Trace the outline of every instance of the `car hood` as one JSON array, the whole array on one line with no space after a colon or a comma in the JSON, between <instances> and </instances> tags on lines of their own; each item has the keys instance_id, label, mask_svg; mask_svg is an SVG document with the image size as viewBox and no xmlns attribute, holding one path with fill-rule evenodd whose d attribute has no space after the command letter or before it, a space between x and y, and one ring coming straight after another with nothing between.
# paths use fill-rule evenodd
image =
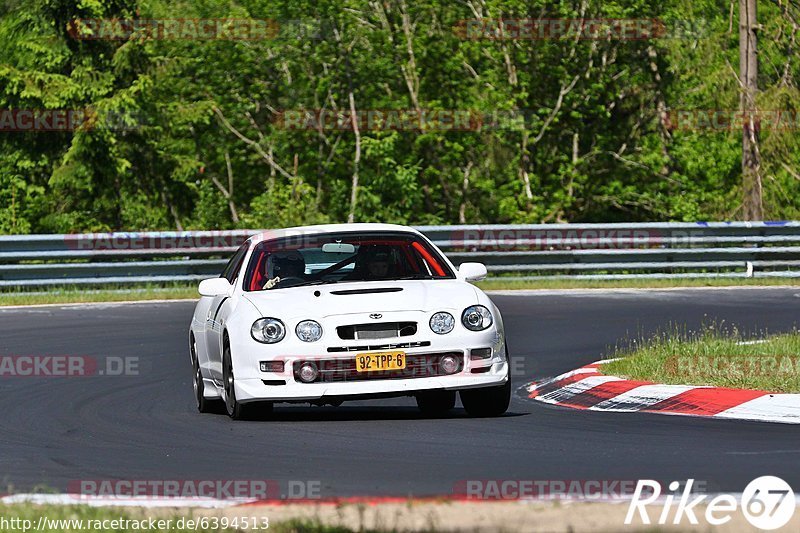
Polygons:
<instances>
[{"instance_id":1,"label":"car hood","mask_svg":"<svg viewBox=\"0 0 800 533\"><path fill-rule=\"evenodd\" d=\"M376 312L411 311L430 312L451 309L459 311L471 305L479 303L477 291L471 284L458 280L406 280L379 282L352 282L261 291L245 293L244 297L253 304L262 315L284 318L324 318L336 315L359 314Z\"/></svg>"}]
</instances>

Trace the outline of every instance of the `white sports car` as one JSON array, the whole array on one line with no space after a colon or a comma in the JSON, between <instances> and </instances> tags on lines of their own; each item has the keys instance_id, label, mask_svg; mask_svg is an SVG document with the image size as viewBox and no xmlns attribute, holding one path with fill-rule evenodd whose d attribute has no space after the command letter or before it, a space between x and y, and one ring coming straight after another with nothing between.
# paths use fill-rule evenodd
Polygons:
<instances>
[{"instance_id":1,"label":"white sports car","mask_svg":"<svg viewBox=\"0 0 800 533\"><path fill-rule=\"evenodd\" d=\"M384 224L344 224L293 228L253 236L235 253L219 278L203 280L198 287L201 297L195 309L189 332L197 407L202 413L214 409L214 404L223 401L230 416L236 419L271 410L274 402L306 402L319 405L381 397L414 396L422 413L439 416L453 408L458 391L465 409L472 416L499 416L507 410L512 392L502 316L487 295L468 282L485 278L487 268L479 263L463 263L458 269L422 234L408 227Z\"/></svg>"}]
</instances>

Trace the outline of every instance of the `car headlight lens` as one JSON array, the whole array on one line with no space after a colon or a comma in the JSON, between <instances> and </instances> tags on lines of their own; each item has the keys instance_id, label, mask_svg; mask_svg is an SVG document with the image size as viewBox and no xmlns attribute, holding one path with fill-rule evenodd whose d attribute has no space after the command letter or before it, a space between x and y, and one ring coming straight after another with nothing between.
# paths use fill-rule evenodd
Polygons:
<instances>
[{"instance_id":1,"label":"car headlight lens","mask_svg":"<svg viewBox=\"0 0 800 533\"><path fill-rule=\"evenodd\" d=\"M317 322L313 320L304 320L297 324L295 331L297 336L301 341L308 342L313 342L318 340L321 338L323 331L321 325Z\"/></svg>"},{"instance_id":2,"label":"car headlight lens","mask_svg":"<svg viewBox=\"0 0 800 533\"><path fill-rule=\"evenodd\" d=\"M474 331L479 331L484 330L491 326L493 322L493 319L490 311L485 307L481 305L475 305L465 309L462 315L462 324L468 329Z\"/></svg>"},{"instance_id":3,"label":"car headlight lens","mask_svg":"<svg viewBox=\"0 0 800 533\"><path fill-rule=\"evenodd\" d=\"M251 336L258 342L271 344L281 341L285 335L285 326L280 320L273 318L262 318L254 322L251 328Z\"/></svg>"},{"instance_id":4,"label":"car headlight lens","mask_svg":"<svg viewBox=\"0 0 800 533\"><path fill-rule=\"evenodd\" d=\"M436 312L431 318L429 322L430 327L433 332L441 335L449 333L453 330L455 323L454 317L449 312Z\"/></svg>"}]
</instances>

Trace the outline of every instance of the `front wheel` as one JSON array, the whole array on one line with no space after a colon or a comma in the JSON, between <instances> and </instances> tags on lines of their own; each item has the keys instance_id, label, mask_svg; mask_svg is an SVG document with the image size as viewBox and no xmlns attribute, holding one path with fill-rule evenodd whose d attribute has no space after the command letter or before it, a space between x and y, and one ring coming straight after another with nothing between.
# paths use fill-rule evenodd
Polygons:
<instances>
[{"instance_id":1,"label":"front wheel","mask_svg":"<svg viewBox=\"0 0 800 533\"><path fill-rule=\"evenodd\" d=\"M466 411L470 416L477 417L492 417L499 416L506 412L510 404L511 392L511 378L509 374L508 380L504 385L474 389L464 390L460 391L461 401Z\"/></svg>"},{"instance_id":2,"label":"front wheel","mask_svg":"<svg viewBox=\"0 0 800 533\"><path fill-rule=\"evenodd\" d=\"M233 371L230 349L226 339L223 352L223 382L225 394L225 400L226 410L229 416L235 420L249 420L257 418L255 417L267 416L272 413L273 407L272 402L254 402L243 404L236 399L234 383L235 379Z\"/></svg>"},{"instance_id":3,"label":"front wheel","mask_svg":"<svg viewBox=\"0 0 800 533\"><path fill-rule=\"evenodd\" d=\"M193 389L197 408L200 413L209 413L217 411L219 400L209 399L205 398L204 382L197 355L196 344L195 338L191 334L190 341L191 358L193 371Z\"/></svg>"},{"instance_id":4,"label":"front wheel","mask_svg":"<svg viewBox=\"0 0 800 533\"><path fill-rule=\"evenodd\" d=\"M225 400L226 410L228 414L232 419L239 420L247 418L248 410L247 406L237 401L235 393L235 389L234 385L235 379L233 371L230 349L229 345L225 341L223 352L223 382L225 394Z\"/></svg>"}]
</instances>

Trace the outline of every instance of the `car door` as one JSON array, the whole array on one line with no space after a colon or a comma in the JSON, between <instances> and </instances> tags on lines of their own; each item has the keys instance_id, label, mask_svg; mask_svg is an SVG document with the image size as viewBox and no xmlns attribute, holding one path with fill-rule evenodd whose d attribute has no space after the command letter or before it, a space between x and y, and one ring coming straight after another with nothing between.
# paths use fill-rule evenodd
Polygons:
<instances>
[{"instance_id":1,"label":"car door","mask_svg":"<svg viewBox=\"0 0 800 533\"><path fill-rule=\"evenodd\" d=\"M222 383L222 355L221 351L222 335L227 312L231 309L230 296L226 295L214 296L208 308L206 320L206 345L209 361L209 371L213 379L218 383ZM234 287L238 280L244 259L249 249L250 243L248 242L241 246L228 263L220 276L227 279Z\"/></svg>"}]
</instances>

